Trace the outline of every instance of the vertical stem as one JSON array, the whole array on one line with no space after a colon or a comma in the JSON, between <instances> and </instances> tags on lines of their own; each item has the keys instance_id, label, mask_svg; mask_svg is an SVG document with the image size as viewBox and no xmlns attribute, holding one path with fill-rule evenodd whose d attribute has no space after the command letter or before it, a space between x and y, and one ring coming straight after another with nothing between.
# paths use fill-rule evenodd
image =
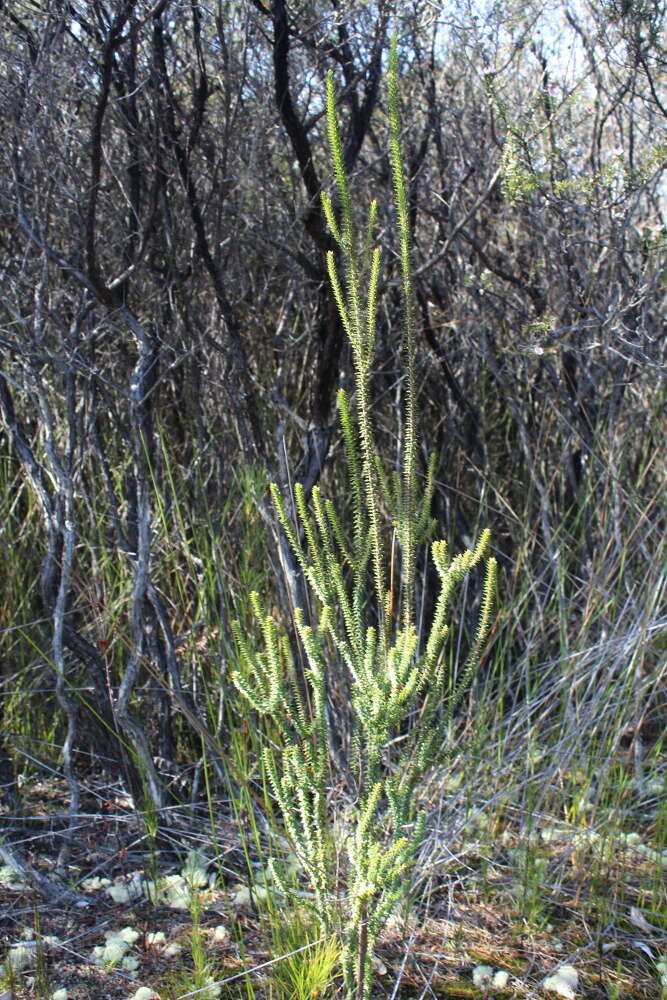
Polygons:
<instances>
[{"instance_id":1,"label":"vertical stem","mask_svg":"<svg viewBox=\"0 0 667 1000\"><path fill-rule=\"evenodd\" d=\"M363 458L362 474L366 491L367 512L370 519L372 538L374 578L378 608L378 625L382 655L382 662L386 663L388 643L387 602L384 561L384 548L382 541L377 500L378 490L374 465L375 445L372 433L369 406L369 380L368 369L362 359L357 357L355 361L360 434Z\"/></svg>"},{"instance_id":2,"label":"vertical stem","mask_svg":"<svg viewBox=\"0 0 667 1000\"><path fill-rule=\"evenodd\" d=\"M415 534L415 480L416 458L415 409L415 347L413 291L411 265L410 230L407 193L404 175L399 107L397 38L394 33L391 46L389 69L389 95L390 149L400 248L401 286L403 306L404 340L403 348L405 371L405 435L402 464L402 486L399 507L399 530L402 552L402 628L409 629L414 620Z\"/></svg>"},{"instance_id":3,"label":"vertical stem","mask_svg":"<svg viewBox=\"0 0 667 1000\"><path fill-rule=\"evenodd\" d=\"M370 524L372 543L373 573L378 609L378 623L382 661L386 663L388 641L386 584L385 579L384 556L378 506L378 487L375 469L375 444L370 413L369 388L372 357L372 339L368 335L361 303L361 281L351 200L345 167L339 125L337 120L333 74L327 76L327 125L335 178L341 205L340 243L345 266L347 302L344 306L339 300L340 312L348 311L349 319L346 324L353 354L362 458L362 475L366 496L366 510ZM374 312L374 292L371 292L366 321ZM370 289L376 284L379 265L377 256Z\"/></svg>"},{"instance_id":4,"label":"vertical stem","mask_svg":"<svg viewBox=\"0 0 667 1000\"><path fill-rule=\"evenodd\" d=\"M58 447L53 412L37 366L33 366L32 375L36 398L45 431L45 449L50 461L53 476L59 490L53 508L54 517L49 526L50 549L49 559L54 577L49 588L49 599L53 601L51 612L53 621L52 650L56 684L56 697L68 720L67 734L62 748L63 768L70 791L68 832L58 856L58 867L66 867L69 851L72 845L72 833L79 807L80 790L72 758L78 716L76 704L67 691L64 638L65 622L74 561L76 534L74 518L74 486L72 481L76 443L76 425L74 401L74 376L72 370L68 370L66 378L68 447L62 452ZM58 576L57 590L52 590L56 572Z\"/></svg>"},{"instance_id":5,"label":"vertical stem","mask_svg":"<svg viewBox=\"0 0 667 1000\"><path fill-rule=\"evenodd\" d=\"M368 945L368 922L367 903L365 900L362 905L359 924L358 947L357 957L356 994L357 1000L364 1000L366 992L366 968Z\"/></svg>"}]
</instances>

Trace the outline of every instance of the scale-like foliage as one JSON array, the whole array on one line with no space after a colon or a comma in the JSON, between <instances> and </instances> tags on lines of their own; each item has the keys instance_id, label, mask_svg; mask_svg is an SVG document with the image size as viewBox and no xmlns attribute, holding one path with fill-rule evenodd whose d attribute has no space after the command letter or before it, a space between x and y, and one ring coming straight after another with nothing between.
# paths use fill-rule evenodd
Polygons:
<instances>
[{"instance_id":1,"label":"scale-like foliage","mask_svg":"<svg viewBox=\"0 0 667 1000\"><path fill-rule=\"evenodd\" d=\"M340 252L341 265L330 252L327 265L344 327L350 340L355 374L355 421L346 393L339 392L338 407L347 460L352 525L342 524L333 503L314 488L309 505L301 485L294 487L294 506L303 538L301 543L277 486L271 488L278 517L312 592L314 629L298 608L294 620L305 657L310 691L307 708L293 676L288 644L253 594L252 602L262 638L262 648L254 651L235 625L239 659L234 683L256 711L271 716L284 735L283 751L266 750L263 759L272 793L282 813L285 828L314 891L316 913L327 931L341 920L344 930L343 966L348 996L366 1000L371 985L373 947L388 915L406 890L406 875L423 834L425 816L413 814L414 792L430 767L442 739L442 723L448 721L475 668L489 629L495 588L495 561L487 556L490 533L484 531L477 546L450 559L445 541L434 541L430 550L441 584L429 630L420 632L414 609L415 547L433 530L429 512L436 464L431 460L421 498L417 499L413 312L408 211L400 139L397 49L393 42L389 78L390 147L399 235L405 336L404 443L400 474L392 487L376 449L370 406L370 377L375 341L377 291L382 261L372 241L377 207L371 205L362 248L358 250L352 200L345 172L332 75L327 82L328 135L338 198L338 213L328 195L322 196L325 215ZM328 776L337 763L330 757L325 680L334 656L347 668L355 729L346 772L356 783L357 803L347 841L346 906L342 915L333 852L333 817L325 805ZM484 593L476 637L448 705L443 652L451 600L464 578L486 560ZM394 574L386 556L386 530L392 530L400 547L398 615L386 584ZM380 496L388 503L393 523L384 524ZM397 734L401 735L399 757L388 748ZM369 575L375 600L368 598Z\"/></svg>"}]
</instances>

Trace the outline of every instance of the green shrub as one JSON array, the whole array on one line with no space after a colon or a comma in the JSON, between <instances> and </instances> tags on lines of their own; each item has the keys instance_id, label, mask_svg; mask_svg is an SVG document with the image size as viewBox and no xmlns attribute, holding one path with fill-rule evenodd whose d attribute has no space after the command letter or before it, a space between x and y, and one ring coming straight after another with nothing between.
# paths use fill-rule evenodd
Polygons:
<instances>
[{"instance_id":1,"label":"green shrub","mask_svg":"<svg viewBox=\"0 0 667 1000\"><path fill-rule=\"evenodd\" d=\"M404 321L405 405L400 474L393 481L377 455L370 401L370 386L375 344L377 294L381 268L380 251L372 247L377 205L372 203L361 250L355 229L353 205L345 174L332 75L327 84L327 121L339 206L323 195L324 212L340 253L342 269L333 253L328 254L329 275L354 358L355 417L343 390L337 400L345 447L353 515L351 525L340 522L334 502L314 487L310 503L298 482L292 498L285 498L274 484L270 489L277 514L306 579L312 599L310 620L304 608L295 610L294 622L305 657L306 685L300 685L287 634L263 610L257 593L250 598L262 637L261 650L248 640L237 623L234 627L239 663L233 682L258 714L271 717L283 734L282 750L265 748L263 762L288 835L313 892L313 908L325 933L342 927L344 977L347 997L367 998L371 986L373 948L383 924L406 890L406 876L423 832L425 815L414 811L415 791L434 761L443 739L442 728L471 677L489 628L495 584L495 560L486 557L490 534L485 531L476 547L450 558L445 541L434 541L430 550L441 583L429 629L421 631L415 607L416 550L433 529L429 516L434 466L420 492L416 472L414 331L408 211L400 142L397 48L393 42L389 74L390 147L398 225ZM486 571L477 635L455 690L448 688L443 652L451 599L468 573L484 562ZM327 675L345 668L355 723L343 778L356 794L353 810L326 806L330 775L342 762L330 749L334 735L327 705ZM335 854L334 818L345 831L344 905L340 907L340 867ZM398 543L400 569L396 571L386 543L391 531Z\"/></svg>"}]
</instances>

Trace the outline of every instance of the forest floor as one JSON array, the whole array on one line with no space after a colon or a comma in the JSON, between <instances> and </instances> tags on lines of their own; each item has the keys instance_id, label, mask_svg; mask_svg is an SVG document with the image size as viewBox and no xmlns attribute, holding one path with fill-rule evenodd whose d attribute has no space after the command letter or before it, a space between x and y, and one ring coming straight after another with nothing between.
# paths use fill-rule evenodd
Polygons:
<instances>
[{"instance_id":1,"label":"forest floor","mask_svg":"<svg viewBox=\"0 0 667 1000\"><path fill-rule=\"evenodd\" d=\"M67 810L67 787L59 780L30 780L21 788L23 837L12 838L37 873L64 882L78 897L44 900L6 868L0 870L0 959L6 962L0 1000L126 1000L144 986L163 1000L177 1000L208 981L226 983L198 994L204 1000L217 996L309 1000L320 991L276 975L281 948L275 925L291 921L283 902L267 907L267 889L258 876L251 892L240 820L216 807L215 849L198 840L194 823L175 822L173 853L158 852L151 862L144 831L129 799L117 788L105 788L99 776L86 780L65 869L56 870ZM601 826L571 828L545 818L531 836L481 823L469 825L459 843L449 843L409 910L389 921L375 957L375 995L396 998L462 997L578 997L650 1000L667 996L667 913L655 913L655 900L664 898L667 856L651 847L654 828L620 837ZM184 864L189 845L198 858L215 856L216 862L197 861L195 905ZM147 884L159 887L152 902L140 888ZM16 971L8 976L6 958L11 951ZM328 985L332 996L336 987L335 975ZM259 871L255 858L249 868Z\"/></svg>"}]
</instances>

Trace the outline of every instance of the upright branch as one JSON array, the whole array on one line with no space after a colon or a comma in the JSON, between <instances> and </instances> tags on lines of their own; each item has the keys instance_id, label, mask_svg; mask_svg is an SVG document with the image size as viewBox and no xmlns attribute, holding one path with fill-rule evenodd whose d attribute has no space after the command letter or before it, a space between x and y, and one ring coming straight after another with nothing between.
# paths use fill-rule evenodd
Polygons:
<instances>
[{"instance_id":1,"label":"upright branch","mask_svg":"<svg viewBox=\"0 0 667 1000\"><path fill-rule=\"evenodd\" d=\"M343 324L352 349L359 431L362 457L362 479L364 487L364 510L370 525L374 582L382 651L386 655L388 635L387 595L384 550L378 500L379 492L376 468L376 449L370 411L370 372L374 354L378 281L380 270L380 249L376 248L359 259L351 199L344 166L342 145L336 110L334 76L330 72L327 79L327 120L331 159L340 202L340 226L336 219L332 202L325 192L322 196L323 208L331 231L342 252L345 271L345 287L341 283L333 251L326 254L329 276ZM376 209L372 204L369 216L368 232L371 238ZM362 289L364 280L369 284L364 305Z\"/></svg>"},{"instance_id":2,"label":"upright branch","mask_svg":"<svg viewBox=\"0 0 667 1000\"><path fill-rule=\"evenodd\" d=\"M390 152L399 239L404 340L403 346L405 382L404 438L401 474L402 480L399 515L400 537L402 552L402 619L404 628L408 627L414 616L416 447L415 418L415 351L414 298L412 276L408 201L404 173L399 109L398 60L397 44L394 38L390 53L388 89L390 134Z\"/></svg>"}]
</instances>

